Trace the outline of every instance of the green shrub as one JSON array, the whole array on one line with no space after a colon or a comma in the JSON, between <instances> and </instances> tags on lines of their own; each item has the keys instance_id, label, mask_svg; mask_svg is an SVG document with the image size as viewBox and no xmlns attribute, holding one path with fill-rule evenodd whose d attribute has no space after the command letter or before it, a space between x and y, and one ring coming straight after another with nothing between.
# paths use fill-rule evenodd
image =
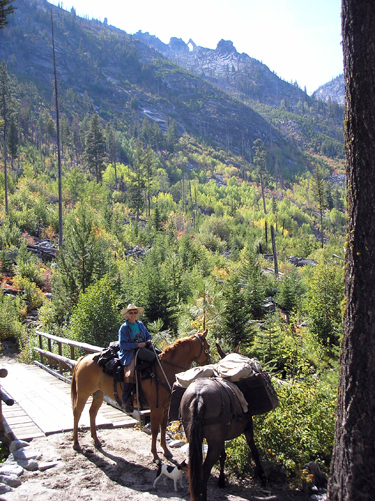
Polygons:
<instances>
[{"instance_id":1,"label":"green shrub","mask_svg":"<svg viewBox=\"0 0 375 501\"><path fill-rule=\"evenodd\" d=\"M73 310L71 321L71 337L78 341L104 347L108 346L109 343L118 339L118 331L122 322L122 318L118 308L119 300L117 295L114 291L109 276L106 276L94 284L88 287L86 293L81 293L79 297L77 306Z\"/></svg>"},{"instance_id":2,"label":"green shrub","mask_svg":"<svg viewBox=\"0 0 375 501\"><path fill-rule=\"evenodd\" d=\"M327 470L333 449L337 389L336 382L332 384L309 375L304 379L286 381L276 386L280 404L276 409L266 414L254 418L254 435L256 443L260 450L262 458L284 464L291 476L301 474L304 464L310 461L317 461ZM244 437L240 437L227 444L228 464L238 474L248 473L248 451Z\"/></svg>"},{"instance_id":3,"label":"green shrub","mask_svg":"<svg viewBox=\"0 0 375 501\"><path fill-rule=\"evenodd\" d=\"M22 323L21 318L23 307L23 302L19 297L15 298L5 295L1 291L0 296L0 341L10 338L14 338L19 341L26 328Z\"/></svg>"},{"instance_id":4,"label":"green shrub","mask_svg":"<svg viewBox=\"0 0 375 501\"><path fill-rule=\"evenodd\" d=\"M15 286L23 290L23 298L27 304L27 310L30 311L41 307L45 299L44 295L34 282L30 281L28 278L20 276L16 276L13 282Z\"/></svg>"},{"instance_id":5,"label":"green shrub","mask_svg":"<svg viewBox=\"0 0 375 501\"><path fill-rule=\"evenodd\" d=\"M259 416L255 421L255 432L262 448L267 454L268 458L275 458L285 464L289 471L297 471L302 469L304 464L310 461L317 461L328 466L330 461L333 448L337 390L336 385L331 385L310 375L307 379L287 381L278 386L277 390L280 402L280 406L273 411L263 416Z\"/></svg>"},{"instance_id":6,"label":"green shrub","mask_svg":"<svg viewBox=\"0 0 375 501\"><path fill-rule=\"evenodd\" d=\"M43 284L43 273L40 267L38 266L39 262L36 256L27 250L27 242L23 239L17 258L17 263L15 267L15 273L21 277L29 279L30 282L34 282L40 288Z\"/></svg>"}]
</instances>

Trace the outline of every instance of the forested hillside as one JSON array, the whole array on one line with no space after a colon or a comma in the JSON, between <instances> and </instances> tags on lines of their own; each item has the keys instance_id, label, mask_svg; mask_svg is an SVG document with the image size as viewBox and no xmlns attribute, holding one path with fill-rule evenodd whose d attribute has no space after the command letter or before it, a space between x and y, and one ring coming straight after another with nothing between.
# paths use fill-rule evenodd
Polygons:
<instances>
[{"instance_id":1,"label":"forested hillside","mask_svg":"<svg viewBox=\"0 0 375 501\"><path fill-rule=\"evenodd\" d=\"M328 469L333 441L337 360L341 334L341 303L343 299L343 264L346 225L341 108L312 98L291 103L285 98L273 105L243 94L235 96L207 79L190 72L125 33L93 20L82 19L42 1L16 0L17 9L0 33L0 116L2 120L0 168L0 252L2 291L0 298L0 339L17 338L24 361L33 359L33 324L48 332L103 346L116 339L123 307L132 301L146 308L143 319L159 347L198 329L208 328L213 353L216 340L229 351L241 342L241 354L257 358L276 377L281 406L256 422L264 459L285 464L291 477L308 481L302 465L314 459ZM51 10L53 14L57 66L63 227L59 229L59 202L58 149L51 34ZM249 468L239 440L232 446L231 461L239 473ZM64 245L58 247L60 229Z\"/></svg>"}]
</instances>

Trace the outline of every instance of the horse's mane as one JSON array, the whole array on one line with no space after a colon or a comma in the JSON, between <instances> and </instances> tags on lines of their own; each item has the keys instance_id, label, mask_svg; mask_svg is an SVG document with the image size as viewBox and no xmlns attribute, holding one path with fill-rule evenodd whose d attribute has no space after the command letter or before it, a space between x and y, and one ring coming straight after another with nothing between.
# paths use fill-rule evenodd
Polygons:
<instances>
[{"instance_id":1,"label":"horse's mane","mask_svg":"<svg viewBox=\"0 0 375 501\"><path fill-rule=\"evenodd\" d=\"M172 358L177 349L181 346L179 345L185 344L188 340L189 342L193 341L194 336L191 336L187 338L178 339L171 345L166 348L160 356L160 360L167 356L168 358L169 356Z\"/></svg>"}]
</instances>

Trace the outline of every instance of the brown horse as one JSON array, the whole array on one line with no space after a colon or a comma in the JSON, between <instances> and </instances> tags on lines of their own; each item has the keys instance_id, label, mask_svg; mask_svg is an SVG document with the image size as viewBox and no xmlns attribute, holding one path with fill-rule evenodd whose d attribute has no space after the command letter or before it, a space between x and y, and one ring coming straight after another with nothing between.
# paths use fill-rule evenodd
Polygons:
<instances>
[{"instance_id":1,"label":"brown horse","mask_svg":"<svg viewBox=\"0 0 375 501\"><path fill-rule=\"evenodd\" d=\"M207 483L212 468L220 457L220 467L219 487L225 487L224 475L225 449L224 442L233 439L244 433L256 465L255 472L265 486L265 476L260 461L258 452L254 441L252 416L248 413L243 413L242 408L235 405L230 395L216 378L201 378L191 383L186 390L181 401L181 413L184 429L189 442L189 476L191 501L207 501ZM202 444L204 437L208 445L207 455L202 468Z\"/></svg>"},{"instance_id":2,"label":"brown horse","mask_svg":"<svg viewBox=\"0 0 375 501\"><path fill-rule=\"evenodd\" d=\"M140 382L142 394L145 399L150 410L152 441L151 452L157 461L156 439L160 427L161 435L160 442L166 456L170 458L171 454L167 447L165 435L168 417L168 411L170 400L170 388L175 380L175 375L188 369L194 361L203 366L209 359L209 345L206 339L207 331L175 341L173 345L167 348L159 356L160 363L163 368L163 372L157 362L155 366L155 378L147 379ZM94 354L80 357L74 369L71 384L71 393L74 421L73 440L75 449L79 451L78 434L78 423L86 402L90 395L94 396L89 410L91 435L96 446L100 448L100 442L97 437L95 420L98 411L103 402L104 394L114 400L113 383L113 378L103 373L102 368L93 361Z\"/></svg>"}]
</instances>

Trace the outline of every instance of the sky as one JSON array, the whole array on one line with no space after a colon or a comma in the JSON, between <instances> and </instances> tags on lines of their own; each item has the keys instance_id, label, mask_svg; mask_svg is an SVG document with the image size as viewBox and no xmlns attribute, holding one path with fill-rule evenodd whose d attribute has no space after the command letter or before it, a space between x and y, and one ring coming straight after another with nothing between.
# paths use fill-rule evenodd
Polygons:
<instances>
[{"instance_id":1,"label":"sky","mask_svg":"<svg viewBox=\"0 0 375 501\"><path fill-rule=\"evenodd\" d=\"M186 43L191 39L199 46L215 49L221 39L232 41L238 52L243 52L265 64L281 78L289 82L295 82L310 95L320 86L328 82L343 72L343 58L341 42L341 0L187 0L183 2L175 0L77 0L49 0L52 4L59 5L69 11L73 5L78 15L103 21L106 17L109 24L117 27L132 35L140 30L156 36L164 43L168 43L171 37L181 38Z\"/></svg>"}]
</instances>

